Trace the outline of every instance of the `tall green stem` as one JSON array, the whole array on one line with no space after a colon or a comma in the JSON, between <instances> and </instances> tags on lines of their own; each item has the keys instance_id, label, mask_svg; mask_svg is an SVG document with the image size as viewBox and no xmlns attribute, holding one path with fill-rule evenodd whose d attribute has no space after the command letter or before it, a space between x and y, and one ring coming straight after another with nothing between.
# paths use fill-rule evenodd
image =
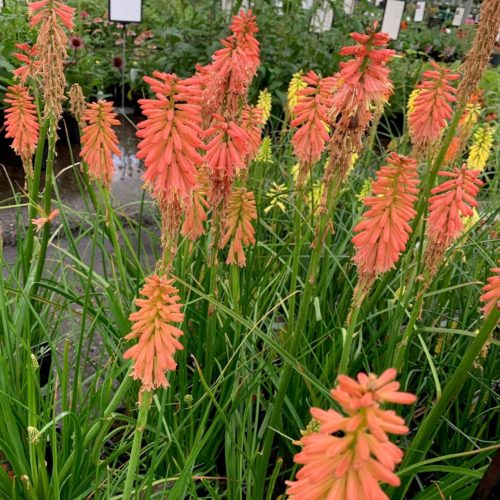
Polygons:
<instances>
[{"instance_id":1,"label":"tall green stem","mask_svg":"<svg viewBox=\"0 0 500 500\"><path fill-rule=\"evenodd\" d=\"M339 190L334 179L328 188L327 207L325 212L321 215L312 251L304 289L300 302L298 317L294 330L288 338L287 351L292 358L296 355L307 321L311 299L315 286L319 268L320 257L323 249L323 238L334 209ZM265 480L274 437L273 433L281 418L281 412L290 380L293 373L293 365L285 364L281 372L278 388L264 440L262 453L258 460L255 498L264 498Z\"/></svg>"},{"instance_id":2,"label":"tall green stem","mask_svg":"<svg viewBox=\"0 0 500 500\"><path fill-rule=\"evenodd\" d=\"M28 276L28 272L32 258L35 227L31 220L37 217L37 207L41 176L41 169L43 160L45 145L49 123L49 120L45 120L40 130L36 153L35 157L33 178L29 184L30 189L29 190L28 231L24 251L25 256L24 277L26 282Z\"/></svg>"},{"instance_id":3,"label":"tall green stem","mask_svg":"<svg viewBox=\"0 0 500 500\"><path fill-rule=\"evenodd\" d=\"M445 413L462 388L468 376L468 372L477 356L488 339L491 333L500 319L500 310L495 308L489 315L484 322L479 332L466 351L453 375L444 388L440 399L433 405L431 410L423 420L414 438L410 444L402 466L402 468L410 464L414 464L424 458L433 441L441 422L441 418ZM403 499L414 477L412 474L411 476L404 478L400 487L393 498Z\"/></svg>"},{"instance_id":4,"label":"tall green stem","mask_svg":"<svg viewBox=\"0 0 500 500\"><path fill-rule=\"evenodd\" d=\"M142 393L142 400L140 404L138 417L134 434L132 447L128 466L126 479L122 497L122 500L130 500L132 493L132 489L140 455L142 436L147 423L148 414L152 399L153 393L150 391L146 391Z\"/></svg>"},{"instance_id":5,"label":"tall green stem","mask_svg":"<svg viewBox=\"0 0 500 500\"><path fill-rule=\"evenodd\" d=\"M346 374L347 366L349 362L352 343L357 320L361 307L361 303L355 305L350 316L346 334L343 346L341 359L338 372L340 374Z\"/></svg>"},{"instance_id":6,"label":"tall green stem","mask_svg":"<svg viewBox=\"0 0 500 500\"><path fill-rule=\"evenodd\" d=\"M43 209L47 217L50 214L52 205L52 191L53 171L55 155L55 149L57 137L55 118L49 118L50 122L48 136L48 153L46 165L45 180L43 203ZM35 295L38 287L38 283L41 277L44 268L50 234L50 223L46 223L43 227L39 253L35 272L34 283L31 295ZM30 227L34 225L30 222Z\"/></svg>"}]
</instances>

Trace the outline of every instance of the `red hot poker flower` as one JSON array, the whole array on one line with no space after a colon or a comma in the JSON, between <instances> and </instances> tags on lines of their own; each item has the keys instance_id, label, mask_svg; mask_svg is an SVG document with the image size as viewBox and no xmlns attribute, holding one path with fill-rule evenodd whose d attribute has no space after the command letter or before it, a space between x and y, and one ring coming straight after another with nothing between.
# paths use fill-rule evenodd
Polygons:
<instances>
[{"instance_id":1,"label":"red hot poker flower","mask_svg":"<svg viewBox=\"0 0 500 500\"><path fill-rule=\"evenodd\" d=\"M72 31L74 27L74 20L73 20L75 9L66 5L62 2L53 0L42 0L29 3L28 6L30 13L30 27L32 28L46 21L48 17L55 15L66 27L68 31Z\"/></svg>"},{"instance_id":2,"label":"red hot poker flower","mask_svg":"<svg viewBox=\"0 0 500 500\"><path fill-rule=\"evenodd\" d=\"M392 91L392 84L389 78L389 70L385 65L396 53L392 49L381 48L388 44L390 39L387 33L371 31L367 34L351 33L351 37L356 41L357 45L341 48L340 55L352 55L353 59L347 62L341 63L341 69L338 77L341 83L338 91L333 98L332 118L341 113L352 113L356 108L361 107L367 109L372 104L380 105L384 103Z\"/></svg>"},{"instance_id":3,"label":"red hot poker flower","mask_svg":"<svg viewBox=\"0 0 500 500\"><path fill-rule=\"evenodd\" d=\"M169 384L165 376L165 372L175 370L177 365L174 359L175 351L184 348L178 339L184 333L170 323L182 323L184 315L181 311L182 306L179 302L178 290L173 286L174 280L161 276L154 275L146 279L146 283L140 293L145 299L136 299L135 303L139 308L137 312L131 314L129 319L133 322L132 331L125 338L129 340L138 338L139 342L124 353L124 359L133 359L133 378L142 382L142 390L149 391L162 387L166 388Z\"/></svg>"},{"instance_id":4,"label":"red hot poker flower","mask_svg":"<svg viewBox=\"0 0 500 500\"><path fill-rule=\"evenodd\" d=\"M417 187L419 182L416 161L411 158L392 153L387 160L387 165L383 166L377 173L377 177L372 186L373 196L366 197L363 202L369 209L364 213L362 221L353 229L357 233L352 240L357 250L354 260L357 265L362 278L369 279L390 269L397 261L401 252L405 250L411 228L409 224L416 214L414 206L418 193Z\"/></svg>"},{"instance_id":5,"label":"red hot poker flower","mask_svg":"<svg viewBox=\"0 0 500 500\"><path fill-rule=\"evenodd\" d=\"M249 138L249 151L247 157L247 163L253 160L259 150L262 139L262 131L263 113L262 109L254 106L244 106L242 113L242 120L241 127L247 134Z\"/></svg>"},{"instance_id":6,"label":"red hot poker flower","mask_svg":"<svg viewBox=\"0 0 500 500\"><path fill-rule=\"evenodd\" d=\"M37 145L39 128L37 117L36 107L33 102L33 98L29 94L28 89L22 85L15 85L8 87L5 102L10 105L6 111L6 127L7 133L5 137L13 139L12 147L17 154L21 157L24 163L29 162L35 151Z\"/></svg>"},{"instance_id":7,"label":"red hot poker flower","mask_svg":"<svg viewBox=\"0 0 500 500\"><path fill-rule=\"evenodd\" d=\"M254 16L250 10L246 15L242 10L239 15L234 16L230 29L234 33L221 42L224 47L215 52L212 58L212 63L206 67L207 82L203 100L203 105L209 115L213 113L228 113L233 117L237 112L240 99L245 99L251 81L256 73L259 63L259 44L255 36L258 31Z\"/></svg>"},{"instance_id":8,"label":"red hot poker flower","mask_svg":"<svg viewBox=\"0 0 500 500\"><path fill-rule=\"evenodd\" d=\"M224 223L224 233L219 247L223 248L231 239L231 242L226 263L229 264L237 264L241 267L246 266L246 261L243 246L255 243L254 230L251 222L257 218L257 214L253 192L249 192L244 188L236 188L231 194L228 205Z\"/></svg>"},{"instance_id":9,"label":"red hot poker flower","mask_svg":"<svg viewBox=\"0 0 500 500\"><path fill-rule=\"evenodd\" d=\"M82 131L82 149L80 155L88 166L89 175L91 179L98 181L109 187L113 176L114 171L113 154L120 156L121 152L118 146L118 139L112 127L120 124L113 110L113 103L104 100L100 100L96 103L92 103L88 104L84 114L84 119L87 125Z\"/></svg>"},{"instance_id":10,"label":"red hot poker flower","mask_svg":"<svg viewBox=\"0 0 500 500\"><path fill-rule=\"evenodd\" d=\"M14 53L14 57L19 61L23 63L23 65L12 72L19 80L24 85L28 78L33 77L40 69L40 61L37 60L38 50L36 46L31 47L27 44L23 43L17 43L16 46L19 52Z\"/></svg>"},{"instance_id":11,"label":"red hot poker flower","mask_svg":"<svg viewBox=\"0 0 500 500\"><path fill-rule=\"evenodd\" d=\"M493 276L489 277L487 285L484 286L483 289L484 294L479 299L484 303L483 312L487 317L495 308L500 309L500 267L497 268L492 268L491 271Z\"/></svg>"},{"instance_id":12,"label":"red hot poker flower","mask_svg":"<svg viewBox=\"0 0 500 500\"><path fill-rule=\"evenodd\" d=\"M201 138L201 120L200 91L197 80L193 78L183 80L173 74L153 72L155 78L145 77L155 95L156 99L143 99L139 101L143 113L147 119L138 125L139 129L137 136L142 139L138 146L139 150L137 157L144 160L146 168L144 180L160 204L177 202L186 205L190 203L191 194L196 184L196 170L204 162L199 152L205 148Z\"/></svg>"},{"instance_id":13,"label":"red hot poker flower","mask_svg":"<svg viewBox=\"0 0 500 500\"><path fill-rule=\"evenodd\" d=\"M431 146L438 140L446 125L447 121L451 118L452 110L450 103L455 102L455 96L456 90L450 83L460 78L459 74L453 73L448 69L440 66L431 60L432 70L424 71L423 80L416 88L420 90L414 102L414 110L410 113L409 122L410 133L413 142L419 151Z\"/></svg>"},{"instance_id":14,"label":"red hot poker flower","mask_svg":"<svg viewBox=\"0 0 500 500\"><path fill-rule=\"evenodd\" d=\"M460 235L463 229L462 217L471 217L473 213L473 208L479 206L475 198L483 184L479 179L480 172L476 170L468 170L464 163L461 168L455 168L451 171L441 171L438 175L451 179L436 187L431 191L433 195L429 200L428 234L431 239L441 243L446 249L455 238Z\"/></svg>"},{"instance_id":15,"label":"red hot poker flower","mask_svg":"<svg viewBox=\"0 0 500 500\"><path fill-rule=\"evenodd\" d=\"M328 118L327 114L332 102L332 90L336 80L332 78L320 78L313 70L302 78L307 86L299 90L297 104L293 111L296 117L290 124L297 129L292 140L295 154L299 159L305 171L301 177L300 173L298 183L302 184L307 170L319 160L329 138L327 122Z\"/></svg>"},{"instance_id":16,"label":"red hot poker flower","mask_svg":"<svg viewBox=\"0 0 500 500\"><path fill-rule=\"evenodd\" d=\"M210 128L204 132L204 136L208 139L207 152L205 158L206 163L209 173L212 186L211 192L209 197L213 204L218 205L222 200L226 200L229 195L231 186L237 171L246 167L246 158L250 151L250 146L251 142L247 133L233 121L224 119L221 115L214 115L212 124Z\"/></svg>"},{"instance_id":17,"label":"red hot poker flower","mask_svg":"<svg viewBox=\"0 0 500 500\"><path fill-rule=\"evenodd\" d=\"M339 376L337 388L331 391L331 397L341 405L343 414L331 409L326 411L318 408L311 408L311 415L319 424L319 432L308 433L301 439L302 451L295 456L295 462L305 466L297 473L296 481L287 481L289 498L299 500L316 500L331 499L340 500L363 499L388 499L381 489L378 482L384 482L397 487L400 483L399 479L394 473L395 467L402 460L403 452L389 440L388 434L404 434L408 432L403 420L394 411L381 409L380 405L386 402L400 404L413 404L416 399L414 395L399 391L399 383L395 382L396 370L388 369L380 377L360 373L356 380L343 375ZM335 436L340 431L343 437Z\"/></svg>"}]
</instances>

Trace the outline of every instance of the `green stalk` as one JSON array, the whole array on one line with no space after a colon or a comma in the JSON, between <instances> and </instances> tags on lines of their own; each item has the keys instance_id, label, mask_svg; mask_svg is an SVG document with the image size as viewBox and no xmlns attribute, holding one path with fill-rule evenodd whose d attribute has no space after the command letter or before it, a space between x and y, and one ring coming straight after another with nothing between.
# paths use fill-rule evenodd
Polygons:
<instances>
[{"instance_id":1,"label":"green stalk","mask_svg":"<svg viewBox=\"0 0 500 500\"><path fill-rule=\"evenodd\" d=\"M131 452L128 466L126 479L123 493L122 500L130 500L132 493L133 484L137 469L141 447L142 436L147 423L148 412L150 407L153 395L151 391L145 391L142 395L142 400L140 404L138 418L136 424Z\"/></svg>"},{"instance_id":2,"label":"green stalk","mask_svg":"<svg viewBox=\"0 0 500 500\"><path fill-rule=\"evenodd\" d=\"M233 301L232 306L233 311L238 315L242 314L241 313L241 295L240 274L238 266L235 264L230 265L230 274L231 292ZM233 343L233 349L236 349L239 336L241 329L241 324L238 320L235 324Z\"/></svg>"},{"instance_id":3,"label":"green stalk","mask_svg":"<svg viewBox=\"0 0 500 500\"><path fill-rule=\"evenodd\" d=\"M485 320L479 332L469 347L465 352L460 362L453 375L444 388L441 398L433 405L431 410L421 423L417 432L409 447L403 463L402 468L416 463L424 459L427 452L432 444L441 422L440 420L459 393L468 377L468 372L477 356L488 339L490 335L500 319L500 310L495 308L488 316ZM394 498L403 499L415 475L411 475L403 480L401 485L396 492Z\"/></svg>"},{"instance_id":4,"label":"green stalk","mask_svg":"<svg viewBox=\"0 0 500 500\"><path fill-rule=\"evenodd\" d=\"M294 332L295 318L295 312L296 294L298 275L299 271L300 257L303 245L303 238L298 238L295 242L294 250L292 260L292 272L290 286L290 294L288 320L288 326L287 330L290 332ZM300 235L301 217L303 202L302 192L297 192L297 201L294 214L294 235Z\"/></svg>"},{"instance_id":5,"label":"green stalk","mask_svg":"<svg viewBox=\"0 0 500 500\"><path fill-rule=\"evenodd\" d=\"M353 338L358 316L362 306L362 303L358 303L352 310L351 314L349 319L348 326L343 346L341 359L338 372L340 374L345 374L347 370L347 366L349 362L351 349Z\"/></svg>"},{"instance_id":6,"label":"green stalk","mask_svg":"<svg viewBox=\"0 0 500 500\"><path fill-rule=\"evenodd\" d=\"M300 302L298 317L294 331L290 333L287 344L288 352L291 357L295 357L307 322L310 303L315 286L319 268L320 257L323 249L322 238L333 213L339 190L334 179L328 188L327 209L321 216L318 226L318 230L312 252L303 293ZM258 459L257 468L256 493L255 498L264 498L265 480L273 442L274 432L281 418L281 412L290 380L293 373L293 365L285 364L282 369L277 392L271 412L271 415L263 442L262 453Z\"/></svg>"},{"instance_id":7,"label":"green stalk","mask_svg":"<svg viewBox=\"0 0 500 500\"><path fill-rule=\"evenodd\" d=\"M46 164L45 181L43 203L43 209L47 217L50 214L52 206L52 191L53 171L55 155L55 151L57 136L55 118L49 118L50 123L48 137L48 155ZM33 288L31 294L33 297L36 293L39 282L44 268L50 234L50 224L48 223L43 226L39 255L35 272ZM30 227L34 226L33 225L30 220Z\"/></svg>"},{"instance_id":8,"label":"green stalk","mask_svg":"<svg viewBox=\"0 0 500 500\"><path fill-rule=\"evenodd\" d=\"M40 130L34 164L34 173L30 183L29 198L28 232L26 237L25 250L25 260L24 273L25 283L28 278L30 263L32 259L34 236L35 227L31 220L37 217L37 206L39 193L42 163L49 122L49 120L45 120Z\"/></svg>"},{"instance_id":9,"label":"green stalk","mask_svg":"<svg viewBox=\"0 0 500 500\"><path fill-rule=\"evenodd\" d=\"M413 306L410 318L400 341L397 345L395 351L392 366L398 371L401 369L411 337L414 331L415 325L420 316L421 311L424 299L425 286L423 280L419 284L418 290L416 294L416 300Z\"/></svg>"}]
</instances>

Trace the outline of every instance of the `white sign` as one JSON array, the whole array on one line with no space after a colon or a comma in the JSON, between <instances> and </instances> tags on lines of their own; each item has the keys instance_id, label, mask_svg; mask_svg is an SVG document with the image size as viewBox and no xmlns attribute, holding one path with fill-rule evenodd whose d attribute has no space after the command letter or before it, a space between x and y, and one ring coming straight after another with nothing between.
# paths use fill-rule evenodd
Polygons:
<instances>
[{"instance_id":1,"label":"white sign","mask_svg":"<svg viewBox=\"0 0 500 500\"><path fill-rule=\"evenodd\" d=\"M0 11L4 6L4 0L0 0Z\"/></svg>"},{"instance_id":2,"label":"white sign","mask_svg":"<svg viewBox=\"0 0 500 500\"><path fill-rule=\"evenodd\" d=\"M405 2L400 0L388 0L386 6L384 13L381 29L382 32L388 33L391 39L396 40L398 37L402 18L405 6Z\"/></svg>"},{"instance_id":3,"label":"white sign","mask_svg":"<svg viewBox=\"0 0 500 500\"><path fill-rule=\"evenodd\" d=\"M328 2L324 1L322 5L316 9L312 17L311 23L313 32L322 32L330 30L332 25L333 17L333 11Z\"/></svg>"},{"instance_id":4,"label":"white sign","mask_svg":"<svg viewBox=\"0 0 500 500\"><path fill-rule=\"evenodd\" d=\"M457 7L454 17L452 21L452 26L459 26L462 24L465 10L463 7Z\"/></svg>"},{"instance_id":5,"label":"white sign","mask_svg":"<svg viewBox=\"0 0 500 500\"><path fill-rule=\"evenodd\" d=\"M414 19L415 22L419 22L423 21L424 17L426 1L418 1L416 3Z\"/></svg>"},{"instance_id":6,"label":"white sign","mask_svg":"<svg viewBox=\"0 0 500 500\"><path fill-rule=\"evenodd\" d=\"M354 11L356 0L344 0L343 5L343 9L345 14L350 15L352 15Z\"/></svg>"},{"instance_id":7,"label":"white sign","mask_svg":"<svg viewBox=\"0 0 500 500\"><path fill-rule=\"evenodd\" d=\"M138 23L142 22L142 0L109 0L109 20L113 22L126 23Z\"/></svg>"}]
</instances>

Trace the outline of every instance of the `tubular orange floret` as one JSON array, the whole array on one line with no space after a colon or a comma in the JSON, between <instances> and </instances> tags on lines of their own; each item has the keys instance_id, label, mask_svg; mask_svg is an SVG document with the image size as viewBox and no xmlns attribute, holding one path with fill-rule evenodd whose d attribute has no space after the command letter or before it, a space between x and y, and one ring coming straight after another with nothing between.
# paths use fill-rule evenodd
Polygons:
<instances>
[{"instance_id":1,"label":"tubular orange floret","mask_svg":"<svg viewBox=\"0 0 500 500\"><path fill-rule=\"evenodd\" d=\"M193 241L200 237L204 232L203 223L207 221L207 210L210 208L206 198L209 190L209 180L205 169L202 165L197 172L197 187L193 190L191 204L186 207L184 217L184 222L180 233Z\"/></svg>"},{"instance_id":2,"label":"tubular orange floret","mask_svg":"<svg viewBox=\"0 0 500 500\"><path fill-rule=\"evenodd\" d=\"M416 399L415 395L399 391L399 383L394 381L396 377L396 370L388 369L379 377L373 374L359 373L356 380L343 375L338 376L338 386L331 391L331 396L343 408L343 414L332 409L326 410L311 408L311 415L319 424L319 431L307 434L301 439L302 451L295 456L295 462L305 466L296 474L296 481L287 481L289 498L294 499L321 500L327 498L346 500L367 498L388 499L380 487L380 481L397 487L400 483L399 479L394 473L397 464L401 462L403 453L398 447L389 441L388 433L400 435L406 434L408 430L403 420L394 411L381 409L380 405L384 403L413 404ZM343 433L342 438L334 434Z\"/></svg>"},{"instance_id":3,"label":"tubular orange floret","mask_svg":"<svg viewBox=\"0 0 500 500\"><path fill-rule=\"evenodd\" d=\"M124 353L124 359L133 359L133 378L141 381L143 391L149 391L162 387L166 388L169 384L165 376L166 372L175 370L177 365L174 359L175 352L184 348L178 339L184 333L170 323L182 323L184 315L181 311L180 297L172 279L168 279L164 276L153 275L147 279L144 286L140 293L145 299L138 298L135 302L139 309L130 315L130 319L133 323L132 330L125 338L129 340L138 338L138 343Z\"/></svg>"},{"instance_id":4,"label":"tubular orange floret","mask_svg":"<svg viewBox=\"0 0 500 500\"><path fill-rule=\"evenodd\" d=\"M53 0L43 0L28 4L31 28L38 27L38 33L36 45L38 51L37 58L39 65L37 71L42 77L43 94L45 103L44 117L51 115L56 118L62 113L62 104L66 98L64 94L66 83L64 72L64 61L67 55L68 38L61 24L71 31L74 27L73 18L75 9L68 6L61 2Z\"/></svg>"},{"instance_id":5,"label":"tubular orange floret","mask_svg":"<svg viewBox=\"0 0 500 500\"><path fill-rule=\"evenodd\" d=\"M260 107L250 106L247 105L243 108L242 113L241 128L247 133L249 140L249 150L246 159L247 164L253 160L259 151L262 140L263 116L263 111Z\"/></svg>"},{"instance_id":6,"label":"tubular orange floret","mask_svg":"<svg viewBox=\"0 0 500 500\"><path fill-rule=\"evenodd\" d=\"M416 88L420 90L414 102L414 109L409 118L409 126L411 138L416 150L419 154L434 145L439 139L446 125L452 114L451 103L456 101L456 89L449 84L461 77L460 75L431 61L433 69L425 71L423 75L423 81Z\"/></svg>"},{"instance_id":7,"label":"tubular orange floret","mask_svg":"<svg viewBox=\"0 0 500 500\"><path fill-rule=\"evenodd\" d=\"M142 139L138 146L139 150L137 157L144 160L146 168L144 181L160 204L177 203L184 206L190 204L191 194L196 184L196 171L203 161L200 152L205 148L202 140L200 94L199 81L195 78L181 79L174 74L153 72L154 78L144 77L155 94L156 99L143 99L139 101L143 113L147 119L138 125L139 129L137 136Z\"/></svg>"},{"instance_id":8,"label":"tubular orange floret","mask_svg":"<svg viewBox=\"0 0 500 500\"><path fill-rule=\"evenodd\" d=\"M445 251L462 232L465 218L474 216L473 208L479 206L475 199L483 183L479 178L480 172L476 170L468 170L465 163L461 168L455 168L451 171L440 171L439 176L450 178L430 191L433 195L429 200L429 215L427 229L429 241L427 246L425 259L431 276L435 274L437 268L443 257Z\"/></svg>"},{"instance_id":9,"label":"tubular orange floret","mask_svg":"<svg viewBox=\"0 0 500 500\"><path fill-rule=\"evenodd\" d=\"M16 48L20 51L13 54L17 60L23 63L23 65L13 71L14 76L19 79L20 83L25 84L27 80L35 75L40 69L40 61L37 60L38 52L36 45L31 48L29 44L23 43L16 43Z\"/></svg>"},{"instance_id":10,"label":"tubular orange floret","mask_svg":"<svg viewBox=\"0 0 500 500\"><path fill-rule=\"evenodd\" d=\"M335 84L335 78L320 78L313 70L302 78L307 86L299 90L297 94L297 103L293 110L295 118L291 123L291 127L298 127L292 140L295 154L300 161L301 166L299 171L298 184L302 184L311 166L319 160L329 138L327 122L328 118L327 113L331 106L332 90Z\"/></svg>"},{"instance_id":11,"label":"tubular orange floret","mask_svg":"<svg viewBox=\"0 0 500 500\"><path fill-rule=\"evenodd\" d=\"M102 100L97 102L88 104L84 114L84 119L87 124L83 129L81 138L82 148L80 155L88 167L88 172L91 179L98 181L108 187L111 182L114 173L113 154L120 156L121 152L118 146L118 139L112 127L120 124L116 114L113 110L113 103Z\"/></svg>"},{"instance_id":12,"label":"tubular orange floret","mask_svg":"<svg viewBox=\"0 0 500 500\"><path fill-rule=\"evenodd\" d=\"M226 202L229 196L232 183L238 170L246 168L246 159L250 150L250 139L248 135L236 122L218 115L214 115L212 125L204 132L204 136L208 141L205 159L211 182L211 191L209 195L210 204L217 206Z\"/></svg>"},{"instance_id":13,"label":"tubular orange floret","mask_svg":"<svg viewBox=\"0 0 500 500\"><path fill-rule=\"evenodd\" d=\"M500 267L490 269L493 275L487 279L487 284L483 288L484 294L479 298L484 304L482 309L486 317L495 309L500 309Z\"/></svg>"},{"instance_id":14,"label":"tubular orange floret","mask_svg":"<svg viewBox=\"0 0 500 500\"><path fill-rule=\"evenodd\" d=\"M243 246L255 243L254 230L252 223L257 217L254 194L246 190L246 188L235 188L231 194L225 216L222 240L219 247L223 248L231 239L231 241L226 264L237 264L241 267L246 266L246 261Z\"/></svg>"},{"instance_id":15,"label":"tubular orange floret","mask_svg":"<svg viewBox=\"0 0 500 500\"><path fill-rule=\"evenodd\" d=\"M363 215L362 221L354 227L355 235L352 240L357 250L354 259L360 274L360 280L370 282L380 273L388 271L397 261L400 255L405 249L411 229L409 223L416 214L414 207L418 194L418 181L417 162L411 158L392 153L387 160L387 165L383 166L377 173L377 178L372 185L373 196L366 197L362 202L369 208Z\"/></svg>"},{"instance_id":16,"label":"tubular orange floret","mask_svg":"<svg viewBox=\"0 0 500 500\"><path fill-rule=\"evenodd\" d=\"M239 15L234 16L230 28L233 34L221 41L223 48L216 51L212 58L212 62L202 70L206 78L206 86L203 96L203 104L205 111L209 116L213 113L226 114L231 117L235 117L241 100L245 101L247 92L252 79L255 75L259 64L259 43L255 37L258 30L252 10L245 14L242 10Z\"/></svg>"},{"instance_id":17,"label":"tubular orange floret","mask_svg":"<svg viewBox=\"0 0 500 500\"><path fill-rule=\"evenodd\" d=\"M36 107L33 102L33 98L30 96L28 88L22 85L13 85L8 87L5 98L5 102L10 105L6 110L6 137L13 139L12 147L16 153L20 156L25 166L30 162L36 148L38 139L39 125L37 119Z\"/></svg>"}]
</instances>

